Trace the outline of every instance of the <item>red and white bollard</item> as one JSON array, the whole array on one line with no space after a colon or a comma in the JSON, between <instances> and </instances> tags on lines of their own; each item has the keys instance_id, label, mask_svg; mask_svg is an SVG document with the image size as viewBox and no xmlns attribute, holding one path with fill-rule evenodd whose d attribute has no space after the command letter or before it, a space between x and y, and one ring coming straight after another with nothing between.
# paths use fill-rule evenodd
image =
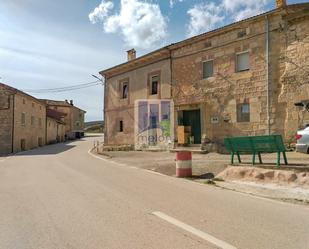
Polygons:
<instances>
[{"instance_id":1,"label":"red and white bollard","mask_svg":"<svg viewBox=\"0 0 309 249\"><path fill-rule=\"evenodd\" d=\"M192 153L189 151L178 151L180 152L176 152L176 177L188 177L192 176Z\"/></svg>"}]
</instances>

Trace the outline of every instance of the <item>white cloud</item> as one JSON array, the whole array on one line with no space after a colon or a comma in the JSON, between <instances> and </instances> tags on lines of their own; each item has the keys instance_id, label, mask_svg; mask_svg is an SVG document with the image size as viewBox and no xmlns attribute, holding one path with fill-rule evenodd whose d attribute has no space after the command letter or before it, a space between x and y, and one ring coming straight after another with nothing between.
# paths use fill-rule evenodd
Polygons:
<instances>
[{"instance_id":1,"label":"white cloud","mask_svg":"<svg viewBox=\"0 0 309 249\"><path fill-rule=\"evenodd\" d=\"M202 32L205 32L214 28L224 20L224 18L221 14L221 12L220 7L215 5L214 3L209 3L211 4L198 4L193 6L193 8L189 9L187 13L190 17L190 21L188 27L188 36L193 36L198 34Z\"/></svg>"},{"instance_id":2,"label":"white cloud","mask_svg":"<svg viewBox=\"0 0 309 249\"><path fill-rule=\"evenodd\" d=\"M173 8L176 3L178 2L182 2L185 0L170 0L169 3L171 8Z\"/></svg>"},{"instance_id":3,"label":"white cloud","mask_svg":"<svg viewBox=\"0 0 309 249\"><path fill-rule=\"evenodd\" d=\"M246 18L265 12L267 4L271 1L269 0L223 0L220 2L207 2L195 5L187 12L190 17L187 33L189 37L195 35L211 30L223 24L225 20L234 21L239 21Z\"/></svg>"},{"instance_id":4,"label":"white cloud","mask_svg":"<svg viewBox=\"0 0 309 249\"><path fill-rule=\"evenodd\" d=\"M120 11L117 13L109 14L110 7L106 8L107 1L103 1L89 16L90 21L95 20L100 20L103 24L104 31L107 33L120 33L128 46L138 47L146 49L151 47L166 37L167 33L167 19L163 16L158 4L147 2L140 0L121 0L120 5ZM105 6L100 8L102 4Z\"/></svg>"},{"instance_id":5,"label":"white cloud","mask_svg":"<svg viewBox=\"0 0 309 249\"><path fill-rule=\"evenodd\" d=\"M245 0L247 1L239 0L232 0L234 1L227 0L223 0L221 4L223 9L228 13L226 14L231 14L234 21L238 21L247 18L261 13L265 11L265 8L267 4L270 0Z\"/></svg>"},{"instance_id":6,"label":"white cloud","mask_svg":"<svg viewBox=\"0 0 309 249\"><path fill-rule=\"evenodd\" d=\"M113 2L104 0L102 0L101 4L93 10L94 11L89 14L89 19L93 24L98 22L99 21L103 20L104 18L108 16L109 12L114 8L114 6Z\"/></svg>"}]
</instances>

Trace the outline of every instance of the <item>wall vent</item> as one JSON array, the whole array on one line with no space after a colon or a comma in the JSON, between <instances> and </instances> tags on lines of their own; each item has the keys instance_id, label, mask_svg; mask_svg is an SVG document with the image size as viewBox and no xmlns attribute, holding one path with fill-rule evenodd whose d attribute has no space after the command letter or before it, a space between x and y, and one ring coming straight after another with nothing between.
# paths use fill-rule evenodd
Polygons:
<instances>
[{"instance_id":1,"label":"wall vent","mask_svg":"<svg viewBox=\"0 0 309 249\"><path fill-rule=\"evenodd\" d=\"M204 43L204 48L208 48L212 46L212 45L211 41L208 41Z\"/></svg>"}]
</instances>

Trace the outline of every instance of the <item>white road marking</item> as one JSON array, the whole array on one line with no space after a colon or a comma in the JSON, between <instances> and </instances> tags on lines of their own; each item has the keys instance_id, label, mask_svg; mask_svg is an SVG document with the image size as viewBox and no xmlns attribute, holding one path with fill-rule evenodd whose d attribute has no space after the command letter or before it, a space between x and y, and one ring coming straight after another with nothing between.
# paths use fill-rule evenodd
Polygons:
<instances>
[{"instance_id":1,"label":"white road marking","mask_svg":"<svg viewBox=\"0 0 309 249\"><path fill-rule=\"evenodd\" d=\"M211 235L195 228L180 221L161 212L157 211L156 211L152 213L152 214L176 226L207 241L218 247L222 249L237 249L237 248L219 239L218 239Z\"/></svg>"}]
</instances>

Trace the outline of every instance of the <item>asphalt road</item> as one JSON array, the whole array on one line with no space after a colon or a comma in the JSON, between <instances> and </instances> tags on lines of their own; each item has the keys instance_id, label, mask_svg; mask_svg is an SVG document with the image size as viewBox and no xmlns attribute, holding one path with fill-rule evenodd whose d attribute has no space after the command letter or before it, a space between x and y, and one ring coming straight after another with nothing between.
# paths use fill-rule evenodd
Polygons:
<instances>
[{"instance_id":1,"label":"asphalt road","mask_svg":"<svg viewBox=\"0 0 309 249\"><path fill-rule=\"evenodd\" d=\"M172 248L192 248L295 249L309 249L309 207L263 199L185 180L156 174L147 171L115 164L92 156L87 152L92 145L93 137L67 144L57 144L26 152L7 158L0 158L0 249L7 249L74 249L105 249Z\"/></svg>"}]
</instances>

